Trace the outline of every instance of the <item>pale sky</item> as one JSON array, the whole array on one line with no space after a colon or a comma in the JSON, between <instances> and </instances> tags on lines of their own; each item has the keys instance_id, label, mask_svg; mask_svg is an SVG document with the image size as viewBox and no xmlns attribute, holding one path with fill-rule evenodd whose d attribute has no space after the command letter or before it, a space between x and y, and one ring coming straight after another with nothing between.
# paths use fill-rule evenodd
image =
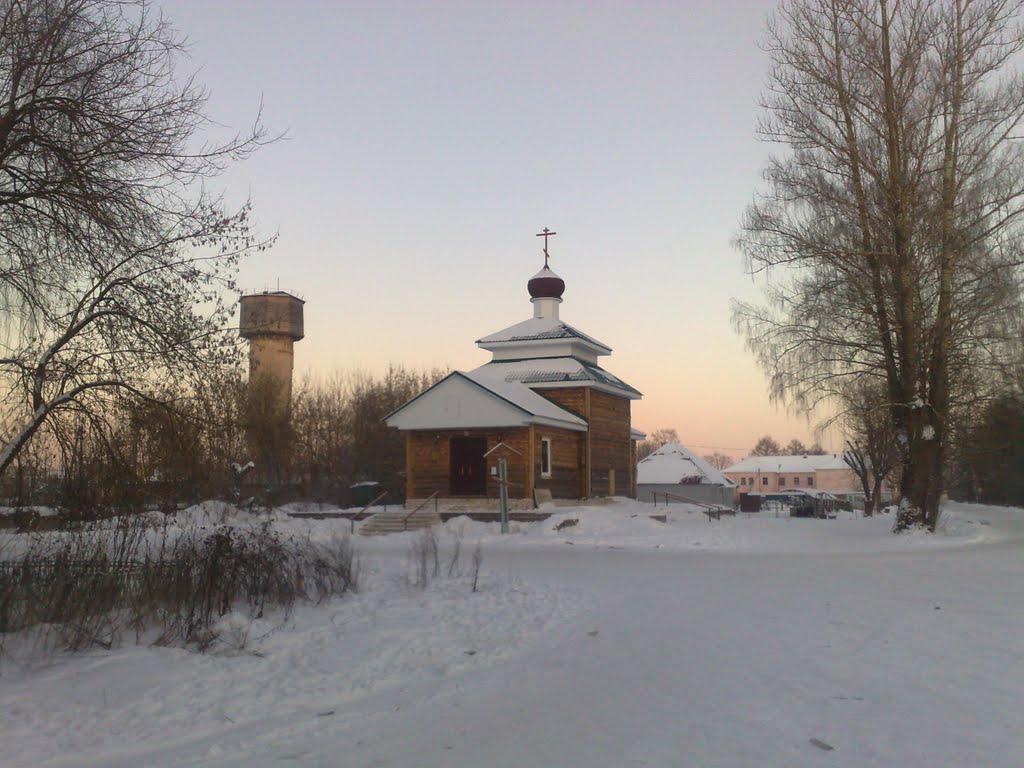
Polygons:
<instances>
[{"instance_id":1,"label":"pale sky","mask_svg":"<svg viewBox=\"0 0 1024 768\"><path fill-rule=\"evenodd\" d=\"M306 338L296 345L296 372L380 371L393 361L411 367L474 368L490 359L473 341L533 315L525 283L543 264L539 231L551 227L551 266L567 283L560 317L614 348L602 364L646 395L633 405L633 425L647 431L673 426L686 444L704 454L717 447L739 459L761 435L811 440L808 423L769 404L765 379L730 323L730 299L760 296L731 241L771 149L755 140L755 124L768 61L757 45L774 0L678 0L674 2L459 2L163 0L165 11L191 41L192 64L212 93L208 111L220 124L243 129L263 102L265 124L288 138L262 151L222 179L232 201L251 195L261 232L280 234L275 248L242 264L240 282L248 290L284 288L304 297Z\"/></svg>"}]
</instances>

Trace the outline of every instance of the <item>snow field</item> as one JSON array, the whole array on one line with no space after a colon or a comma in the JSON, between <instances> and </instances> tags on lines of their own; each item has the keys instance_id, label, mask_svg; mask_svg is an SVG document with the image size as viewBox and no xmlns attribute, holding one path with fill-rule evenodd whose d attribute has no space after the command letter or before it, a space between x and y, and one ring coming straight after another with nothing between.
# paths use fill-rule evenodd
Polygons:
<instances>
[{"instance_id":1,"label":"snow field","mask_svg":"<svg viewBox=\"0 0 1024 768\"><path fill-rule=\"evenodd\" d=\"M447 577L448 560L444 560L441 575L424 590L409 584L410 563L402 558L363 556L360 593L317 606L301 606L293 616L253 620L231 613L221 623L221 639L207 655L189 650L129 645L117 651L35 658L27 648L4 662L0 691L5 766L64 765L106 765L115 760L155 759L154 765L176 765L172 752L188 744L212 759L226 751L245 749L249 732L295 738L329 718L352 718L375 694L413 682L426 686L423 696L430 699L429 682L466 674L512 657L560 624L571 622L585 601L582 591L531 585L488 569L486 551L477 593L472 593L468 572L471 549L463 544L461 576ZM441 557L450 556L449 543L441 536Z\"/></svg>"},{"instance_id":2,"label":"snow field","mask_svg":"<svg viewBox=\"0 0 1024 768\"><path fill-rule=\"evenodd\" d=\"M6 766L578 766L1016 766L1024 764L1024 732L1019 708L1024 672L1024 511L950 504L940 534L891 535L891 518L816 520L740 516L709 522L703 514L670 508L667 524L649 519L650 505L626 503L561 510L546 522L513 525L513 534L501 536L496 526L457 518L438 531L442 575L422 591L410 584L415 533L356 540L363 565L360 593L256 622L231 614L222 621L222 640L210 654L142 645L40 659L17 653L0 668L0 765ZM320 540L338 535L339 521L296 520L275 512L275 526ZM246 521L232 509L203 506L181 516L186 522ZM471 593L467 566L477 540L485 553L479 591ZM457 535L461 535L462 575L446 578L447 559ZM578 524L556 531L556 524L572 517Z\"/></svg>"}]
</instances>

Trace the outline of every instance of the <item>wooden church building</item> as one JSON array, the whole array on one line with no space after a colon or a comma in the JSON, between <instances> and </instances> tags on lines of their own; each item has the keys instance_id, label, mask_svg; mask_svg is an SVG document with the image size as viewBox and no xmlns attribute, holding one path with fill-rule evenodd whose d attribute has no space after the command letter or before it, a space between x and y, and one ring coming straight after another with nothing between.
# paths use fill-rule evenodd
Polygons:
<instances>
[{"instance_id":1,"label":"wooden church building","mask_svg":"<svg viewBox=\"0 0 1024 768\"><path fill-rule=\"evenodd\" d=\"M545 230L544 267L526 284L534 310L531 318L479 339L476 345L492 353L491 361L469 372L453 372L388 415L384 422L406 434L406 494L408 506L435 494L457 507L459 499L472 503L498 498L497 459L507 459L510 502L520 509L533 507L536 490L548 490L554 499L576 499L606 496L635 496L635 443L645 435L631 428L631 401L640 399L641 393L600 366L599 359L612 353L610 347L562 321L558 315L566 283L548 267L547 234Z\"/></svg>"}]
</instances>

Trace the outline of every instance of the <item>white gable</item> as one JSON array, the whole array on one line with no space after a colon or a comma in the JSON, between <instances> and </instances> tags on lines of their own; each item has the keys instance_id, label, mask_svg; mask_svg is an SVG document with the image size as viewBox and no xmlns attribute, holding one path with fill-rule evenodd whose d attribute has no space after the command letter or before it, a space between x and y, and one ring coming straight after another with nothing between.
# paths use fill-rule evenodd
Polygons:
<instances>
[{"instance_id":1,"label":"white gable","mask_svg":"<svg viewBox=\"0 0 1024 768\"><path fill-rule=\"evenodd\" d=\"M521 426L527 423L528 413L460 376L450 376L385 419L387 425L403 430L426 429L438 429Z\"/></svg>"},{"instance_id":2,"label":"white gable","mask_svg":"<svg viewBox=\"0 0 1024 768\"><path fill-rule=\"evenodd\" d=\"M584 421L520 384L506 382L474 373L457 373L452 374L401 407L385 418L386 425L403 430L436 429L462 429L524 426L533 423L550 425L572 430L585 431L587 425Z\"/></svg>"}]
</instances>

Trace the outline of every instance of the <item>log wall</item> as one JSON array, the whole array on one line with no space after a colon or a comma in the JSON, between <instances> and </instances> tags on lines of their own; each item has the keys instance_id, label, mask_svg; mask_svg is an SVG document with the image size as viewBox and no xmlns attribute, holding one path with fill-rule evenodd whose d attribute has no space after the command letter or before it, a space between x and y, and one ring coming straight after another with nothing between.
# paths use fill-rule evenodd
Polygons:
<instances>
[{"instance_id":1,"label":"log wall","mask_svg":"<svg viewBox=\"0 0 1024 768\"><path fill-rule=\"evenodd\" d=\"M407 448L406 487L407 499L424 499L437 492L446 497L450 496L450 438L463 436L486 437L488 451L502 442L512 450L498 450L487 458L487 475L492 478L491 468L497 466L497 458L504 456L508 461L510 486L509 498L533 498L533 481L539 487L551 489L553 497L575 499L580 497L581 474L579 468L581 433L546 427L522 428L516 429L490 430L447 430L411 431L406 433ZM540 437L549 437L552 441L552 478L541 479L540 460ZM498 498L498 486L496 482L488 480L486 498Z\"/></svg>"},{"instance_id":2,"label":"log wall","mask_svg":"<svg viewBox=\"0 0 1024 768\"><path fill-rule=\"evenodd\" d=\"M591 494L596 496L616 494L626 496L632 493L633 469L631 465L631 403L629 399L592 390L590 406L591 468ZM614 488L611 487L611 474L614 470Z\"/></svg>"},{"instance_id":3,"label":"log wall","mask_svg":"<svg viewBox=\"0 0 1024 768\"><path fill-rule=\"evenodd\" d=\"M584 473L581 487L583 496L602 496L611 493L610 470L614 470L614 494L622 496L635 496L635 463L631 435L631 401L626 398L583 387L574 388L539 388L535 391L579 415L589 423L589 431L581 456L580 465ZM586 480L589 475L589 488Z\"/></svg>"},{"instance_id":4,"label":"log wall","mask_svg":"<svg viewBox=\"0 0 1024 768\"><path fill-rule=\"evenodd\" d=\"M535 488L550 490L554 499L578 499L585 496L584 481L585 452L586 432L577 432L538 425L534 429L534 466ZM548 437L551 441L551 478L543 478L541 472L541 440Z\"/></svg>"},{"instance_id":5,"label":"log wall","mask_svg":"<svg viewBox=\"0 0 1024 768\"><path fill-rule=\"evenodd\" d=\"M406 493L408 499L423 499L435 492L450 497L450 468L449 441L451 437L482 436L487 437L487 451L502 441L516 450L492 454L487 461L488 475L500 454L509 460L510 498L532 498L534 487L549 489L554 498L569 499L608 495L612 491L610 477L614 470L614 494L622 496L635 496L634 444L630 438L631 422L631 403L629 399L582 387L541 389L537 392L584 418L590 426L587 433L542 426L497 430L488 429L411 431L406 434ZM552 440L552 478L541 478L541 441L545 436ZM498 494L497 482L488 481L486 498L496 498Z\"/></svg>"}]
</instances>

